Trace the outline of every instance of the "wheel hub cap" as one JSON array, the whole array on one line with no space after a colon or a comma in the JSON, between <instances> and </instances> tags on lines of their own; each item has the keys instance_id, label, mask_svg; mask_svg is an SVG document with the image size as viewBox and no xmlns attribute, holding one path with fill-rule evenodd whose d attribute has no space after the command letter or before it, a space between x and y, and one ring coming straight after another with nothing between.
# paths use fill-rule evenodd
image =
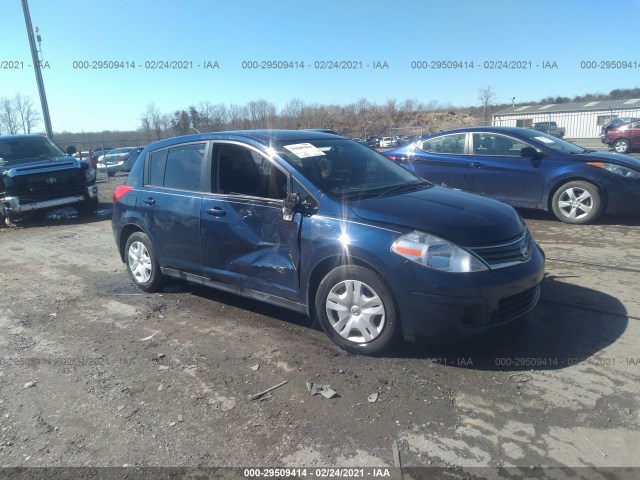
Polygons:
<instances>
[{"instance_id":1,"label":"wheel hub cap","mask_svg":"<svg viewBox=\"0 0 640 480\"><path fill-rule=\"evenodd\" d=\"M380 335L385 325L386 317L384 305L376 292L370 287L364 283L356 280L346 280L334 286L329 293L325 305L327 316L331 325L338 334L344 338L355 343L366 343L372 341Z\"/></svg>"},{"instance_id":2,"label":"wheel hub cap","mask_svg":"<svg viewBox=\"0 0 640 480\"><path fill-rule=\"evenodd\" d=\"M133 276L138 283L145 283L150 280L152 273L152 265L150 255L145 245L140 242L134 242L129 246L128 257L128 266Z\"/></svg>"}]
</instances>

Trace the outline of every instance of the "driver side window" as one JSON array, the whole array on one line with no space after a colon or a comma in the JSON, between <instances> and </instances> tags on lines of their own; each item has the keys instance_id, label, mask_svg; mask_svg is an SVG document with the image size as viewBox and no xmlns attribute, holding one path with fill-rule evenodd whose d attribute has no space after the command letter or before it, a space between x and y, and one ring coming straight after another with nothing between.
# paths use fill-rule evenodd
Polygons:
<instances>
[{"instance_id":1,"label":"driver side window","mask_svg":"<svg viewBox=\"0 0 640 480\"><path fill-rule=\"evenodd\" d=\"M240 145L232 144L218 144L215 148L214 156L216 168L213 169L212 185L217 186L217 192L232 195L242 195L279 200L285 199L287 192L287 176L272 162L266 157L255 151Z\"/></svg>"},{"instance_id":2,"label":"driver side window","mask_svg":"<svg viewBox=\"0 0 640 480\"><path fill-rule=\"evenodd\" d=\"M486 133L473 133L473 155L500 156L520 156L520 149L531 146L513 137L488 132Z\"/></svg>"}]
</instances>

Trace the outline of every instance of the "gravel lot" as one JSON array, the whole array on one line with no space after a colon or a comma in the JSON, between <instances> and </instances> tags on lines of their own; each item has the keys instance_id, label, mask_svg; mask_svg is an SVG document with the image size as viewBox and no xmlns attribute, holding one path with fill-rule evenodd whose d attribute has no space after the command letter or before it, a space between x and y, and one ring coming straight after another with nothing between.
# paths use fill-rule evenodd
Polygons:
<instances>
[{"instance_id":1,"label":"gravel lot","mask_svg":"<svg viewBox=\"0 0 640 480\"><path fill-rule=\"evenodd\" d=\"M144 294L132 286L116 251L110 224L110 195L123 176L100 184L101 205L97 215L83 218L40 218L23 222L18 228L0 228L0 292L0 462L1 466L393 466L399 457L403 466L445 467L462 475L481 475L473 467L597 466L602 467L640 466L637 450L640 440L640 304L637 293L640 265L640 218L607 217L594 226L567 226L540 212L521 212L549 258L540 304L524 323L494 336L450 346L403 345L379 359L350 355L335 346L303 315L172 280L161 294ZM332 399L309 395L305 382L329 384L340 396ZM247 397L287 380L262 400L249 401Z\"/></svg>"}]
</instances>

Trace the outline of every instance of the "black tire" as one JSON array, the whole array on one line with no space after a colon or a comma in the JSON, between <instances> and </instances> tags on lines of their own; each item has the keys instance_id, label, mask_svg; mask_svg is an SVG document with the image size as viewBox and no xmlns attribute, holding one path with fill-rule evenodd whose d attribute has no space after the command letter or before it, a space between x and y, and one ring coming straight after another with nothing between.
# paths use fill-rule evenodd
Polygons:
<instances>
[{"instance_id":1,"label":"black tire","mask_svg":"<svg viewBox=\"0 0 640 480\"><path fill-rule=\"evenodd\" d=\"M618 139L612 145L614 150L618 153L626 154L630 152L631 148L630 147L630 142L626 139Z\"/></svg>"},{"instance_id":2,"label":"black tire","mask_svg":"<svg viewBox=\"0 0 640 480\"><path fill-rule=\"evenodd\" d=\"M554 193L551 204L554 215L560 220L566 223L577 224L586 224L592 222L601 214L603 205L601 193L596 186L586 181L571 181L559 187Z\"/></svg>"},{"instance_id":3,"label":"black tire","mask_svg":"<svg viewBox=\"0 0 640 480\"><path fill-rule=\"evenodd\" d=\"M339 346L349 352L368 355L379 353L387 349L399 338L401 330L394 300L391 292L381 277L369 269L358 266L340 266L330 271L321 282L316 293L315 304L316 317L328 337ZM343 312L347 312L343 318L331 306L337 306L336 298L340 295L344 295L345 304L339 304ZM363 307L369 305L367 313ZM350 326L349 331L345 329Z\"/></svg>"},{"instance_id":4,"label":"black tire","mask_svg":"<svg viewBox=\"0 0 640 480\"><path fill-rule=\"evenodd\" d=\"M127 270L134 283L141 289L146 292L155 292L159 290L163 284L165 279L161 272L160 267L155 250L150 240L146 234L142 232L134 232L127 240L124 253Z\"/></svg>"}]
</instances>

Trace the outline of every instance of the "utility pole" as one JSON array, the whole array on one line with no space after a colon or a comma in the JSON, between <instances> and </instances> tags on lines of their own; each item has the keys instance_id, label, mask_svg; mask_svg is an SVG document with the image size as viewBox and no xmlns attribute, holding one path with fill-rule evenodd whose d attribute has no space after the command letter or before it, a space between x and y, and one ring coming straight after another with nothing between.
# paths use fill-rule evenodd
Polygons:
<instances>
[{"instance_id":1,"label":"utility pole","mask_svg":"<svg viewBox=\"0 0 640 480\"><path fill-rule=\"evenodd\" d=\"M27 0L22 0L22 4L32 57L40 99L47 137L53 141L53 134L46 95L43 82L39 58L38 57L32 24Z\"/></svg>"}]
</instances>

